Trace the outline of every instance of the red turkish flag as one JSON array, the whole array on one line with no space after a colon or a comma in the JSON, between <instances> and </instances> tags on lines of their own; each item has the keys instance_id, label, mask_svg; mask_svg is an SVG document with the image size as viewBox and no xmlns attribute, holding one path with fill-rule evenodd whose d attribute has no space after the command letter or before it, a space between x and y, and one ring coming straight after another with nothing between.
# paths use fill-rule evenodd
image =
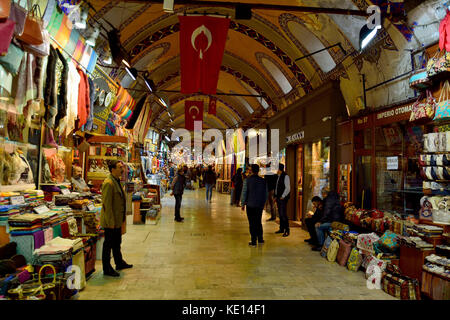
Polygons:
<instances>
[{"instance_id":1,"label":"red turkish flag","mask_svg":"<svg viewBox=\"0 0 450 320\"><path fill-rule=\"evenodd\" d=\"M181 93L185 94L196 93L200 92L206 94L216 94L219 73L222 62L230 19L206 16L179 16L180 26L180 55L181 77Z\"/></svg>"},{"instance_id":2,"label":"red turkish flag","mask_svg":"<svg viewBox=\"0 0 450 320\"><path fill-rule=\"evenodd\" d=\"M187 100L186 102L185 100L185 128L190 131L194 131L194 121L203 121L203 101L191 101Z\"/></svg>"},{"instance_id":3,"label":"red turkish flag","mask_svg":"<svg viewBox=\"0 0 450 320\"><path fill-rule=\"evenodd\" d=\"M216 106L217 98L215 97L210 97L209 101L209 105L208 112L209 114L216 115Z\"/></svg>"}]
</instances>

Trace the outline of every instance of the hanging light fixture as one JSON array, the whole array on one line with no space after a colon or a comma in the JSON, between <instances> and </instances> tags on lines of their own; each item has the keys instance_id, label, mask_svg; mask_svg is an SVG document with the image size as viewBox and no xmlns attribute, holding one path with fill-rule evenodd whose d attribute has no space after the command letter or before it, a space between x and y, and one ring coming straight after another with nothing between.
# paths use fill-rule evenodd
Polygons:
<instances>
[{"instance_id":1,"label":"hanging light fixture","mask_svg":"<svg viewBox=\"0 0 450 320\"><path fill-rule=\"evenodd\" d=\"M361 52L364 48L366 48L369 43L374 39L377 34L378 30L378 28L369 29L366 24L361 28L360 33L360 48Z\"/></svg>"},{"instance_id":2,"label":"hanging light fixture","mask_svg":"<svg viewBox=\"0 0 450 320\"><path fill-rule=\"evenodd\" d=\"M134 81L136 80L138 73L137 69L133 68L131 68L125 67L125 69L132 79Z\"/></svg>"},{"instance_id":3,"label":"hanging light fixture","mask_svg":"<svg viewBox=\"0 0 450 320\"><path fill-rule=\"evenodd\" d=\"M100 33L100 29L97 27L95 27L94 30L86 41L86 44L90 45L91 47L95 47L96 41Z\"/></svg>"}]
</instances>

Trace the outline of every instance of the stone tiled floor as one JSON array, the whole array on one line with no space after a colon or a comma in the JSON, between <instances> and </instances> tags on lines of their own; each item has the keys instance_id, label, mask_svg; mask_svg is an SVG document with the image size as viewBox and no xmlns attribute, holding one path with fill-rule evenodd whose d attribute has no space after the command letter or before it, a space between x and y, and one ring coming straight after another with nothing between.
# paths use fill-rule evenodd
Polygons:
<instances>
[{"instance_id":1,"label":"stone tiled floor","mask_svg":"<svg viewBox=\"0 0 450 320\"><path fill-rule=\"evenodd\" d=\"M162 215L157 225L133 225L128 215L127 234L123 236L122 251L126 261L134 265L132 269L121 271L121 278L103 277L101 261L96 262L96 271L88 281L85 289L80 292L79 299L158 300L207 299L212 300L247 299L266 300L278 299L287 300L312 300L323 299L374 300L395 299L382 291L367 289L363 272L351 272L335 263L330 263L316 252L311 251L310 246L303 241L309 234L300 228L291 228L291 236L284 238L274 232L279 229L276 222L265 222L269 215L263 214L263 223L265 244L254 249L248 246L249 234L246 214L238 208L229 205L229 196L214 192L212 203L208 205L204 199L205 190L187 191L183 197L182 214L186 219L183 223L173 222L174 198L167 195L162 202Z\"/></svg>"}]
</instances>

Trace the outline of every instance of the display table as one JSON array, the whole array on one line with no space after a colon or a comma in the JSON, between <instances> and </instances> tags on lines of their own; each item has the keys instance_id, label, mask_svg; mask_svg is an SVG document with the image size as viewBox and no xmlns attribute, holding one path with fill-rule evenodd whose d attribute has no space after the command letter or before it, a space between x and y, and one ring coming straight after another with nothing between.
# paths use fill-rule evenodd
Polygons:
<instances>
[{"instance_id":1,"label":"display table","mask_svg":"<svg viewBox=\"0 0 450 320\"><path fill-rule=\"evenodd\" d=\"M422 250L418 248L412 247L402 244L400 248L400 266L399 264L400 269L404 275L417 279L420 283L422 280L422 268L425 262L425 257L434 253L435 253L435 249L431 248Z\"/></svg>"},{"instance_id":2,"label":"display table","mask_svg":"<svg viewBox=\"0 0 450 320\"><path fill-rule=\"evenodd\" d=\"M229 194L231 190L231 180L216 180L216 190L217 192Z\"/></svg>"}]
</instances>

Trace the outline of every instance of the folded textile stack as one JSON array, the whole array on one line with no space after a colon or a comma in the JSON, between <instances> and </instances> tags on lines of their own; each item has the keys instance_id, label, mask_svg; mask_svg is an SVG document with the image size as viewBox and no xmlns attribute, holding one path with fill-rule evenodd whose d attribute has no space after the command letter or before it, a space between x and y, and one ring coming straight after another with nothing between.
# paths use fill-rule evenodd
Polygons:
<instances>
[{"instance_id":1,"label":"folded textile stack","mask_svg":"<svg viewBox=\"0 0 450 320\"><path fill-rule=\"evenodd\" d=\"M415 237L412 236L408 237L400 237L400 242L405 245L418 248L418 249L433 248L433 244L427 242L423 240L419 237Z\"/></svg>"},{"instance_id":2,"label":"folded textile stack","mask_svg":"<svg viewBox=\"0 0 450 320\"><path fill-rule=\"evenodd\" d=\"M28 214L16 214L9 216L8 221L9 228L11 236L26 235L33 235L34 233L42 230L42 218L37 214L32 214L26 213Z\"/></svg>"},{"instance_id":3,"label":"folded textile stack","mask_svg":"<svg viewBox=\"0 0 450 320\"><path fill-rule=\"evenodd\" d=\"M430 272L438 274L447 278L450 279L450 259L433 254L426 257L426 262L423 266L423 269Z\"/></svg>"},{"instance_id":4,"label":"folded textile stack","mask_svg":"<svg viewBox=\"0 0 450 320\"><path fill-rule=\"evenodd\" d=\"M442 235L443 233L443 229L444 228L435 226L418 224L413 226L413 231L416 235L420 236L433 237L438 237Z\"/></svg>"},{"instance_id":5,"label":"folded textile stack","mask_svg":"<svg viewBox=\"0 0 450 320\"><path fill-rule=\"evenodd\" d=\"M27 190L29 191L25 191L24 196L26 200L26 202L31 202L39 200L44 200L44 192L41 190Z\"/></svg>"},{"instance_id":6,"label":"folded textile stack","mask_svg":"<svg viewBox=\"0 0 450 320\"><path fill-rule=\"evenodd\" d=\"M73 252L83 248L83 243L82 239L77 239L73 240L69 239L64 239L60 237L56 237L38 249L34 250L33 257L33 264L42 264L60 262L64 262L69 261L72 257Z\"/></svg>"},{"instance_id":7,"label":"folded textile stack","mask_svg":"<svg viewBox=\"0 0 450 320\"><path fill-rule=\"evenodd\" d=\"M9 217L10 216L21 213L20 212L20 206L18 205L0 205L0 223L3 222L7 222Z\"/></svg>"}]
</instances>

